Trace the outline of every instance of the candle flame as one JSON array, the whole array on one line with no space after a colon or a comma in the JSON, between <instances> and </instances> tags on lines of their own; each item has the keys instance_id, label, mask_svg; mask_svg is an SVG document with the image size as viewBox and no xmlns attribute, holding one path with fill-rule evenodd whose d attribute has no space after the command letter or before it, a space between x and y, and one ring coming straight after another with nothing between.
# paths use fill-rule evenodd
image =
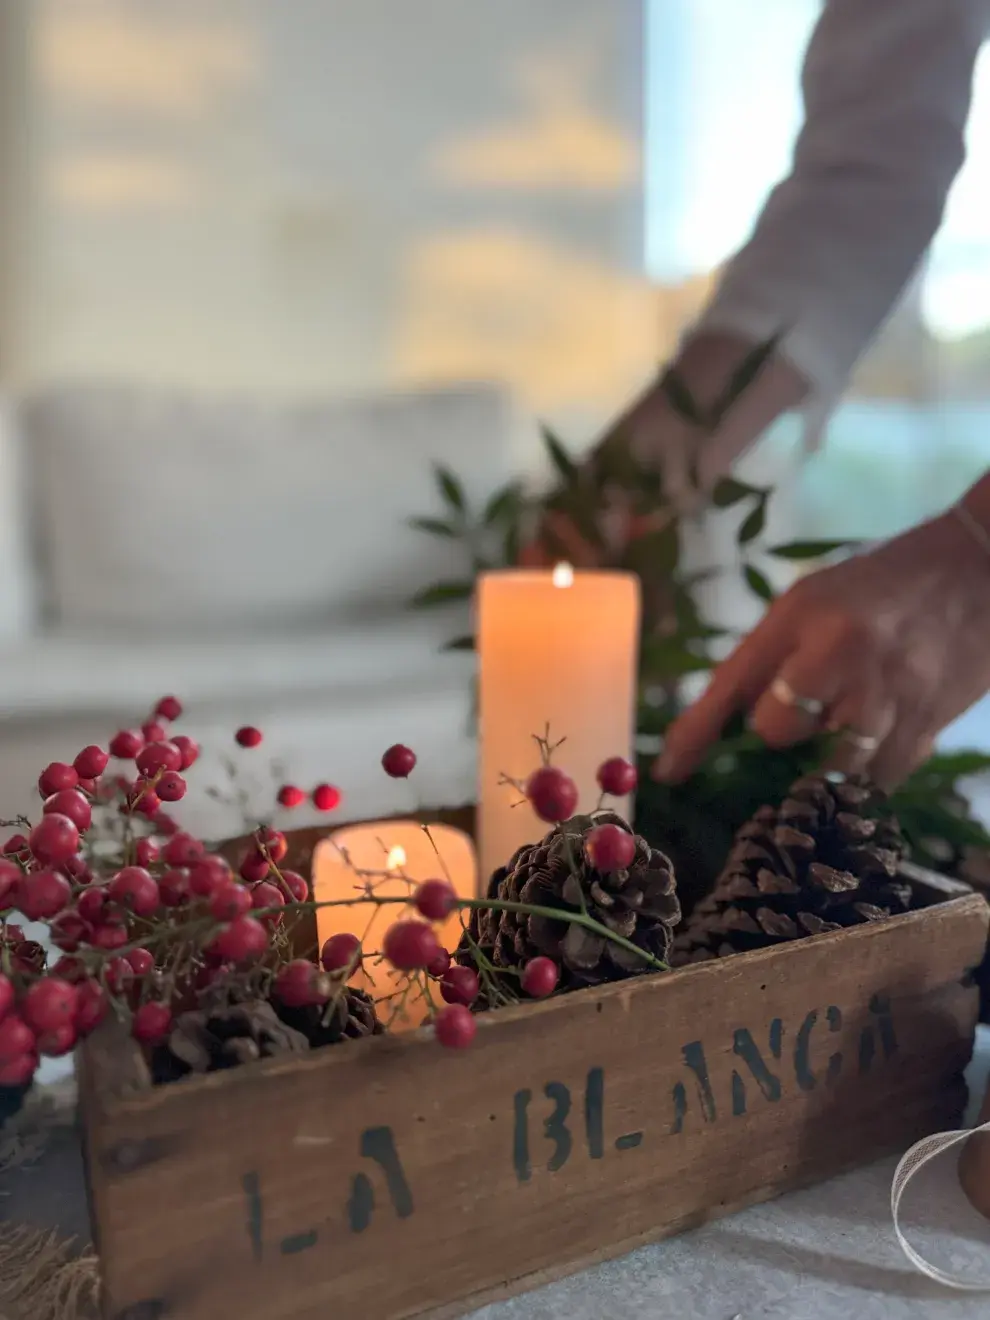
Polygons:
<instances>
[{"instance_id":1,"label":"candle flame","mask_svg":"<svg viewBox=\"0 0 990 1320\"><path fill-rule=\"evenodd\" d=\"M407 856L405 850L400 846L395 846L389 850L386 861L386 868L390 871L394 871L399 870L405 866L407 861Z\"/></svg>"},{"instance_id":2,"label":"candle flame","mask_svg":"<svg viewBox=\"0 0 990 1320\"><path fill-rule=\"evenodd\" d=\"M559 562L555 566L552 572L552 581L554 586L560 588L566 588L572 586L574 579L574 571L572 565L566 562Z\"/></svg>"}]
</instances>

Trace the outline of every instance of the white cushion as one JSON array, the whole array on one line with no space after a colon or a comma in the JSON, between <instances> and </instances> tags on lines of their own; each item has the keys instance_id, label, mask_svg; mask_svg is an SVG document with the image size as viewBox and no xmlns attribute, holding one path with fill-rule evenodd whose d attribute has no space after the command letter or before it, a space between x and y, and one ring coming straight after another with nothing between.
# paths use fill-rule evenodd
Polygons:
<instances>
[{"instance_id":1,"label":"white cushion","mask_svg":"<svg viewBox=\"0 0 990 1320\"><path fill-rule=\"evenodd\" d=\"M63 629L0 649L0 719L105 713L131 725L144 719L150 702L166 692L176 692L191 712L221 705L238 711L237 723L254 721L258 707L283 701L303 707L313 699L374 704L385 694L406 694L426 689L468 691L474 658L468 653L441 653L441 646L462 623L444 612L404 614L320 632L276 633L248 638L156 639L153 643L86 637Z\"/></svg>"},{"instance_id":2,"label":"white cushion","mask_svg":"<svg viewBox=\"0 0 990 1320\"><path fill-rule=\"evenodd\" d=\"M463 565L454 545L410 529L408 517L442 511L430 465L440 462L458 471L473 499L483 499L510 475L515 424L511 397L496 386L468 386L448 391L289 407L200 399L123 387L84 386L45 393L25 405L49 608L60 625L154 635L318 624L392 609L430 581L462 572Z\"/></svg>"},{"instance_id":3,"label":"white cushion","mask_svg":"<svg viewBox=\"0 0 990 1320\"><path fill-rule=\"evenodd\" d=\"M14 411L0 399L0 642L26 637L36 618L36 581L31 560L29 542L29 522L30 496L26 488L22 447Z\"/></svg>"}]
</instances>

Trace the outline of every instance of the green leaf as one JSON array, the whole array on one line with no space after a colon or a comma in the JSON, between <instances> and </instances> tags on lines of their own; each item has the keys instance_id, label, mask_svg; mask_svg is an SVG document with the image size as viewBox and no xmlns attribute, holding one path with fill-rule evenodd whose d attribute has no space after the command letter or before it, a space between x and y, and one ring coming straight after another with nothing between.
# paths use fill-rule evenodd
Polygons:
<instances>
[{"instance_id":1,"label":"green leaf","mask_svg":"<svg viewBox=\"0 0 990 1320\"><path fill-rule=\"evenodd\" d=\"M971 749L964 749L956 752L937 752L919 768L918 774L937 773L953 780L990 771L990 754Z\"/></svg>"},{"instance_id":2,"label":"green leaf","mask_svg":"<svg viewBox=\"0 0 990 1320\"><path fill-rule=\"evenodd\" d=\"M680 551L679 525L674 519L665 526L631 540L625 555L626 566L653 579L657 577L669 577L677 568Z\"/></svg>"},{"instance_id":3,"label":"green leaf","mask_svg":"<svg viewBox=\"0 0 990 1320\"><path fill-rule=\"evenodd\" d=\"M655 638L647 638L642 644L640 657L641 677L653 683L659 683L691 673L708 671L714 666L711 660L690 650L677 638Z\"/></svg>"},{"instance_id":4,"label":"green leaf","mask_svg":"<svg viewBox=\"0 0 990 1320\"><path fill-rule=\"evenodd\" d=\"M724 477L719 479L714 488L711 497L713 505L717 508L727 508L747 497L761 495L766 496L767 492L759 488L731 477Z\"/></svg>"},{"instance_id":5,"label":"green leaf","mask_svg":"<svg viewBox=\"0 0 990 1320\"><path fill-rule=\"evenodd\" d=\"M485 507L482 518L483 524L487 527L492 527L501 523L505 520L518 514L521 501L521 488L518 483L512 482L493 494Z\"/></svg>"},{"instance_id":6,"label":"green leaf","mask_svg":"<svg viewBox=\"0 0 990 1320\"><path fill-rule=\"evenodd\" d=\"M476 647L476 641L474 635L465 635L454 638L445 643L441 649L445 652L454 652L473 651Z\"/></svg>"},{"instance_id":7,"label":"green leaf","mask_svg":"<svg viewBox=\"0 0 990 1320\"><path fill-rule=\"evenodd\" d=\"M518 521L511 524L506 530L503 541L503 559L506 566L512 567L518 565L521 549L521 530Z\"/></svg>"},{"instance_id":8,"label":"green leaf","mask_svg":"<svg viewBox=\"0 0 990 1320\"><path fill-rule=\"evenodd\" d=\"M474 589L474 582L470 580L463 581L449 581L439 582L428 587L417 593L412 599L411 604L412 608L427 608L452 602L468 600L472 596Z\"/></svg>"},{"instance_id":9,"label":"green leaf","mask_svg":"<svg viewBox=\"0 0 990 1320\"><path fill-rule=\"evenodd\" d=\"M434 467L434 474L440 491L444 499L449 506L460 514L465 514L467 507L467 503L464 491L460 481L455 474L445 467L437 463Z\"/></svg>"},{"instance_id":10,"label":"green leaf","mask_svg":"<svg viewBox=\"0 0 990 1320\"><path fill-rule=\"evenodd\" d=\"M763 573L750 564L746 564L743 568L743 575L747 585L754 595L766 602L772 602L775 597L775 593L770 583Z\"/></svg>"},{"instance_id":11,"label":"green leaf","mask_svg":"<svg viewBox=\"0 0 990 1320\"><path fill-rule=\"evenodd\" d=\"M758 538L764 530L766 519L766 497L760 497L754 507L743 521L737 534L737 542L740 546L748 544Z\"/></svg>"},{"instance_id":12,"label":"green leaf","mask_svg":"<svg viewBox=\"0 0 990 1320\"><path fill-rule=\"evenodd\" d=\"M662 376L659 387L671 408L683 420L697 426L706 426L706 420L690 389L675 368L671 367Z\"/></svg>"},{"instance_id":13,"label":"green leaf","mask_svg":"<svg viewBox=\"0 0 990 1320\"><path fill-rule=\"evenodd\" d=\"M783 336L783 332L779 332L769 339L751 349L733 372L726 387L713 407L711 418L711 424L713 428L720 424L728 412L755 381L766 364L775 352Z\"/></svg>"},{"instance_id":14,"label":"green leaf","mask_svg":"<svg viewBox=\"0 0 990 1320\"><path fill-rule=\"evenodd\" d=\"M409 524L412 528L437 536L453 539L458 538L460 534L458 529L448 521L430 517L417 517L409 519Z\"/></svg>"},{"instance_id":15,"label":"green leaf","mask_svg":"<svg viewBox=\"0 0 990 1320\"><path fill-rule=\"evenodd\" d=\"M794 561L812 560L836 553L837 551L856 547L858 542L846 540L812 540L804 541L798 540L765 548L767 553L778 558Z\"/></svg>"},{"instance_id":16,"label":"green leaf","mask_svg":"<svg viewBox=\"0 0 990 1320\"><path fill-rule=\"evenodd\" d=\"M541 425L541 434L546 448L552 463L559 475L569 484L575 481L578 473L578 468L567 452L563 444L550 428L545 425Z\"/></svg>"}]
</instances>

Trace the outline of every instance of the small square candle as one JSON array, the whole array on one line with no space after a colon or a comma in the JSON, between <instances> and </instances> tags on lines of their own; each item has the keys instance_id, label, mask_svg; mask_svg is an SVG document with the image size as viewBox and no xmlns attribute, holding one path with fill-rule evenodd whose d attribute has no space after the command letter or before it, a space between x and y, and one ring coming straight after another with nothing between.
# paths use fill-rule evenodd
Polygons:
<instances>
[{"instance_id":1,"label":"small square candle","mask_svg":"<svg viewBox=\"0 0 990 1320\"><path fill-rule=\"evenodd\" d=\"M393 922L415 915L411 908L398 904L380 905L361 897L369 878L378 897L411 898L418 884L429 879L447 879L459 898L476 898L478 877L474 846L468 835L450 826L439 824L425 828L413 819L363 823L339 830L316 846L312 869L314 898L317 903L357 899L353 905L317 908L316 917L320 947L332 935L348 931L359 938L367 955L380 949L385 932ZM351 983L379 1000L394 993L398 984L385 964L367 956ZM418 997L394 1017L394 1006L383 1002L378 1013L393 1031L421 1026L428 1009ZM452 953L460 940L462 929L461 913L455 911L447 920L434 926L440 945ZM441 1002L434 982L430 990L435 1003Z\"/></svg>"}]
</instances>

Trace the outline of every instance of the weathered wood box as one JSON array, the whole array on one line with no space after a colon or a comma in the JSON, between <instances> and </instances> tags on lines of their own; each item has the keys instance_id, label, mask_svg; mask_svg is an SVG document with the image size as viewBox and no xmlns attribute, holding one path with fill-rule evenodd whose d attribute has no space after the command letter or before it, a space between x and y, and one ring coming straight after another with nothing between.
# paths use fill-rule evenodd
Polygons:
<instances>
[{"instance_id":1,"label":"weathered wood box","mask_svg":"<svg viewBox=\"0 0 990 1320\"><path fill-rule=\"evenodd\" d=\"M470 1051L448 1053L423 1032L332 1047L295 1062L273 1061L155 1089L141 1084L129 1043L107 1028L90 1039L82 1057L83 1119L94 1230L103 1268L106 1316L115 1320L387 1320L453 1315L897 1150L960 1119L977 1012L973 971L985 955L989 910L983 898L952 882L913 873L928 906L905 916L764 951L486 1015Z\"/></svg>"}]
</instances>

